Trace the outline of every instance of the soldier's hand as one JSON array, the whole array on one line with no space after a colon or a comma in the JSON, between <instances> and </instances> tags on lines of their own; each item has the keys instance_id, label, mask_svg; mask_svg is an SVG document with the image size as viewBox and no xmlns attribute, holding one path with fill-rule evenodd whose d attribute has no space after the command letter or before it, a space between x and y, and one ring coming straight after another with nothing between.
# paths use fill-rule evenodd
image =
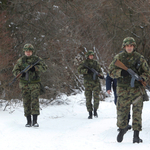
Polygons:
<instances>
[{"instance_id":1,"label":"soldier's hand","mask_svg":"<svg viewBox=\"0 0 150 150\"><path fill-rule=\"evenodd\" d=\"M111 90L107 90L107 92L110 96L112 92Z\"/></svg>"},{"instance_id":2,"label":"soldier's hand","mask_svg":"<svg viewBox=\"0 0 150 150\"><path fill-rule=\"evenodd\" d=\"M35 71L35 67L33 65L33 67L29 69L29 71L34 72Z\"/></svg>"},{"instance_id":3,"label":"soldier's hand","mask_svg":"<svg viewBox=\"0 0 150 150\"><path fill-rule=\"evenodd\" d=\"M142 84L142 87L145 81L142 77L141 80L138 81L141 86Z\"/></svg>"},{"instance_id":4,"label":"soldier's hand","mask_svg":"<svg viewBox=\"0 0 150 150\"><path fill-rule=\"evenodd\" d=\"M89 74L93 73L89 68L88 70L88 74Z\"/></svg>"},{"instance_id":5,"label":"soldier's hand","mask_svg":"<svg viewBox=\"0 0 150 150\"><path fill-rule=\"evenodd\" d=\"M121 76L126 77L130 75L126 70L122 70L121 72Z\"/></svg>"},{"instance_id":6,"label":"soldier's hand","mask_svg":"<svg viewBox=\"0 0 150 150\"><path fill-rule=\"evenodd\" d=\"M26 73L23 73L21 77L25 77Z\"/></svg>"},{"instance_id":7,"label":"soldier's hand","mask_svg":"<svg viewBox=\"0 0 150 150\"><path fill-rule=\"evenodd\" d=\"M99 73L99 78L102 79L104 79L104 76L101 76Z\"/></svg>"},{"instance_id":8,"label":"soldier's hand","mask_svg":"<svg viewBox=\"0 0 150 150\"><path fill-rule=\"evenodd\" d=\"M100 74L98 74L98 77L101 79L105 79L103 78L105 77Z\"/></svg>"}]
</instances>

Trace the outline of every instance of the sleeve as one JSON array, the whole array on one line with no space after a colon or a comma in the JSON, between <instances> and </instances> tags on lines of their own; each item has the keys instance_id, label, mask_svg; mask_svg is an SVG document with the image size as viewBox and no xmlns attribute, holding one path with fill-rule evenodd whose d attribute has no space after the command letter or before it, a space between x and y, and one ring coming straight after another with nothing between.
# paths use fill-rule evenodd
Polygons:
<instances>
[{"instance_id":1,"label":"sleeve","mask_svg":"<svg viewBox=\"0 0 150 150\"><path fill-rule=\"evenodd\" d=\"M97 70L101 76L105 76L104 75L102 71L101 66L97 61L97 63L98 67L97 65L98 69Z\"/></svg>"},{"instance_id":2,"label":"sleeve","mask_svg":"<svg viewBox=\"0 0 150 150\"><path fill-rule=\"evenodd\" d=\"M146 61L143 56L140 58L141 63L142 61L142 67L141 65L142 69L142 74L140 76L145 80L143 81L148 81L148 80L150 77L150 70L148 65Z\"/></svg>"},{"instance_id":3,"label":"sleeve","mask_svg":"<svg viewBox=\"0 0 150 150\"><path fill-rule=\"evenodd\" d=\"M12 71L13 75L16 76L21 72L21 59L19 59L15 65Z\"/></svg>"},{"instance_id":4,"label":"sleeve","mask_svg":"<svg viewBox=\"0 0 150 150\"><path fill-rule=\"evenodd\" d=\"M41 72L46 72L47 68L48 68L46 64L44 62L42 58L39 58L42 60L36 65L35 66L35 70Z\"/></svg>"},{"instance_id":5,"label":"sleeve","mask_svg":"<svg viewBox=\"0 0 150 150\"><path fill-rule=\"evenodd\" d=\"M81 74L87 74L88 73L88 69L83 66L83 62L84 63L83 61L79 66L78 69L78 73Z\"/></svg>"},{"instance_id":6,"label":"sleeve","mask_svg":"<svg viewBox=\"0 0 150 150\"><path fill-rule=\"evenodd\" d=\"M120 67L115 66L115 63L118 58L119 60L119 55L116 55L113 60L109 66L109 74L111 78L117 78L121 77L121 73L122 69L118 68Z\"/></svg>"}]
</instances>

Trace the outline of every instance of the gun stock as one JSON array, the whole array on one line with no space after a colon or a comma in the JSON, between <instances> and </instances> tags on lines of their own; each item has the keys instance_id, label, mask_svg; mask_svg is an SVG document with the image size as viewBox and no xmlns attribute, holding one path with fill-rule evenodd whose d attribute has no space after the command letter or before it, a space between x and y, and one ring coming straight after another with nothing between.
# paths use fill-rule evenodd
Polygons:
<instances>
[{"instance_id":1,"label":"gun stock","mask_svg":"<svg viewBox=\"0 0 150 150\"><path fill-rule=\"evenodd\" d=\"M117 59L115 63L116 66L123 69L127 71L128 69L122 62Z\"/></svg>"}]
</instances>

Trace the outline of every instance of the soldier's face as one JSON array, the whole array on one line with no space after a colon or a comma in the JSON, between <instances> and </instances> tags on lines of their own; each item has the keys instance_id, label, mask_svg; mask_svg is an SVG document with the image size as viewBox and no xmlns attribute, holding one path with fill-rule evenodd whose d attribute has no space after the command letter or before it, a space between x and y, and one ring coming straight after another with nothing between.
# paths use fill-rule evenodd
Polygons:
<instances>
[{"instance_id":1,"label":"soldier's face","mask_svg":"<svg viewBox=\"0 0 150 150\"><path fill-rule=\"evenodd\" d=\"M134 49L134 46L132 45L127 45L126 44L125 49L127 52L128 53L132 53Z\"/></svg>"},{"instance_id":2,"label":"soldier's face","mask_svg":"<svg viewBox=\"0 0 150 150\"><path fill-rule=\"evenodd\" d=\"M89 55L89 59L93 59L94 56L93 55Z\"/></svg>"},{"instance_id":3,"label":"soldier's face","mask_svg":"<svg viewBox=\"0 0 150 150\"><path fill-rule=\"evenodd\" d=\"M32 51L25 51L25 55L29 57L30 56L32 55Z\"/></svg>"}]
</instances>

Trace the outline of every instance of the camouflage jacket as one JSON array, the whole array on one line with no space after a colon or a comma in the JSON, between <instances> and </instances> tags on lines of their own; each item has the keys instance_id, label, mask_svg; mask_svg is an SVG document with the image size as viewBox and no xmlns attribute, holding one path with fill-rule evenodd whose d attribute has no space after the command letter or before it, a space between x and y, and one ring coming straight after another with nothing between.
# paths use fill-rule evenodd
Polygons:
<instances>
[{"instance_id":1,"label":"camouflage jacket","mask_svg":"<svg viewBox=\"0 0 150 150\"><path fill-rule=\"evenodd\" d=\"M124 87L129 87L130 85L131 80L131 76L130 75L126 77L121 76L121 73L122 69L114 65L114 64L117 59L121 61L125 66L131 69L146 81L148 80L150 76L150 72L149 67L146 61L142 55L135 51L131 52L133 53L127 53L125 50L115 56L113 61L112 62L109 67L109 75L113 78L117 78L117 86ZM134 87L135 85L135 87L142 86L142 85L137 82L139 81L135 81Z\"/></svg>"},{"instance_id":2,"label":"camouflage jacket","mask_svg":"<svg viewBox=\"0 0 150 150\"><path fill-rule=\"evenodd\" d=\"M30 71L29 69L28 73L28 79L26 79L27 77L25 76L21 76L20 78L20 82L23 83L30 83L32 84L40 82L40 72L45 72L47 69L47 65L44 65L46 64L42 61L44 60L41 61L37 64L33 67L35 67L35 71ZM42 58L40 58L37 56L33 55L28 57L26 56L24 56L19 59L18 60L12 71L14 76L16 76L29 65L33 64Z\"/></svg>"},{"instance_id":3,"label":"camouflage jacket","mask_svg":"<svg viewBox=\"0 0 150 150\"><path fill-rule=\"evenodd\" d=\"M97 61L92 59L93 60L89 59L84 60L81 64L80 64L78 68L78 72L79 74L83 74L84 80L89 81L94 81L93 78L93 73L91 72L92 73L88 73L88 69L84 66L82 65L84 64L90 68L94 68L102 77L103 75L103 74L100 66L98 62ZM95 82L99 81L98 80L98 76L96 76L96 78Z\"/></svg>"}]
</instances>

